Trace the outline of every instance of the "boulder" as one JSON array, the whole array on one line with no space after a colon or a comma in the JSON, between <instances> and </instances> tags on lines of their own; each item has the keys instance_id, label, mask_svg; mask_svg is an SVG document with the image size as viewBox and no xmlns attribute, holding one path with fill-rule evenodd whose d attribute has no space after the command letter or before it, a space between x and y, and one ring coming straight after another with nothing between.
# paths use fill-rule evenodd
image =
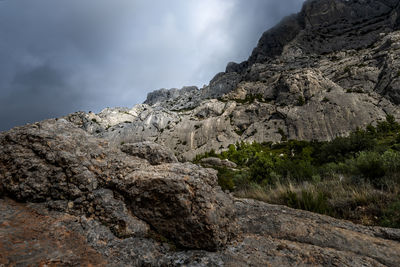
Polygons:
<instances>
[{"instance_id":1,"label":"boulder","mask_svg":"<svg viewBox=\"0 0 400 267\"><path fill-rule=\"evenodd\" d=\"M220 190L215 190L217 178L215 170L205 169L189 163L180 164L159 165L132 173L126 177L126 182L115 186L117 190L130 199L129 205L138 217L147 222L161 234L187 248L214 250L222 247L231 239L235 229L234 211L232 199Z\"/></svg>"},{"instance_id":2,"label":"boulder","mask_svg":"<svg viewBox=\"0 0 400 267\"><path fill-rule=\"evenodd\" d=\"M170 240L180 247L214 250L225 245L231 237L235 230L233 201L229 195L224 194L218 186L216 172L191 164L162 164L155 166L150 165L147 160L129 155L109 146L105 141L94 137L64 119L46 121L12 129L8 132L0 133L0 196L6 196L16 200L44 203L50 208L67 213L92 217L110 227L111 231L119 237L136 236L147 236L150 229ZM160 146L146 146L153 148L145 153L152 163L161 163L161 161L177 161L172 156L156 150ZM151 150L157 155L152 158Z\"/></svg>"}]
</instances>

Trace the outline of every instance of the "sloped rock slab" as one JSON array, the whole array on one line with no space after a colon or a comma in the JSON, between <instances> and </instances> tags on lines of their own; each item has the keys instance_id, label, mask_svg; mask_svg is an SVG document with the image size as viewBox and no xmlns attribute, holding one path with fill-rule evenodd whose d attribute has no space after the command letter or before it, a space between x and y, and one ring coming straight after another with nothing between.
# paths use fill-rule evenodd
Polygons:
<instances>
[{"instance_id":1,"label":"sloped rock slab","mask_svg":"<svg viewBox=\"0 0 400 267\"><path fill-rule=\"evenodd\" d=\"M251 200L239 199L235 201L241 234L224 248L214 252L202 250L178 250L165 241L139 237L119 238L112 234L109 228L100 223L96 219L47 210L45 204L19 203L7 198L0 199L0 265L9 266L84 266L394 266L399 266L399 242L385 237L385 232L389 231L395 236L400 230L360 226L347 222L316 214Z\"/></svg>"}]
</instances>

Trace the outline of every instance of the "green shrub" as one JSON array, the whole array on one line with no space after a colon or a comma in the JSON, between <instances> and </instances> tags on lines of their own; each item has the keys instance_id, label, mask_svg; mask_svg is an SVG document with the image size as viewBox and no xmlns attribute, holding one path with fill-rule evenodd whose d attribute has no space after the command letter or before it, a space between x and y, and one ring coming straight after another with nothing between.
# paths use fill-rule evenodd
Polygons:
<instances>
[{"instance_id":1,"label":"green shrub","mask_svg":"<svg viewBox=\"0 0 400 267\"><path fill-rule=\"evenodd\" d=\"M224 191L225 190L234 191L236 188L245 189L249 187L251 183L250 178L248 172L240 170L235 170L224 167L215 167L218 171L218 183Z\"/></svg>"},{"instance_id":2,"label":"green shrub","mask_svg":"<svg viewBox=\"0 0 400 267\"><path fill-rule=\"evenodd\" d=\"M297 106L301 106L305 105L306 102L303 96L299 96L296 103Z\"/></svg>"},{"instance_id":3,"label":"green shrub","mask_svg":"<svg viewBox=\"0 0 400 267\"><path fill-rule=\"evenodd\" d=\"M307 181L311 181L313 176L318 174L318 171L316 167L311 164L311 162L303 160L282 160L276 163L276 171L289 181L290 180L297 181L295 182Z\"/></svg>"},{"instance_id":4,"label":"green shrub","mask_svg":"<svg viewBox=\"0 0 400 267\"><path fill-rule=\"evenodd\" d=\"M206 153L196 155L196 156L193 160L194 163L199 163L201 159L211 157L219 157L216 153L214 149L213 149L208 152L204 152Z\"/></svg>"},{"instance_id":5,"label":"green shrub","mask_svg":"<svg viewBox=\"0 0 400 267\"><path fill-rule=\"evenodd\" d=\"M364 177L375 185L380 185L381 178L386 174L384 163L380 154L376 152L368 151L363 151L358 154L355 160L355 162L358 172Z\"/></svg>"},{"instance_id":6,"label":"green shrub","mask_svg":"<svg viewBox=\"0 0 400 267\"><path fill-rule=\"evenodd\" d=\"M394 116L389 114L386 117L386 121L382 121L377 123L377 132L383 134L398 132L400 129L400 124L396 122Z\"/></svg>"},{"instance_id":7,"label":"green shrub","mask_svg":"<svg viewBox=\"0 0 400 267\"><path fill-rule=\"evenodd\" d=\"M400 173L400 153L396 151L390 150L386 150L381 157L382 162L385 170L385 173L389 174L393 174Z\"/></svg>"},{"instance_id":8,"label":"green shrub","mask_svg":"<svg viewBox=\"0 0 400 267\"><path fill-rule=\"evenodd\" d=\"M383 211L383 215L380 224L381 226L385 227L400 228L400 199L398 200L393 202Z\"/></svg>"},{"instance_id":9,"label":"green shrub","mask_svg":"<svg viewBox=\"0 0 400 267\"><path fill-rule=\"evenodd\" d=\"M220 186L226 190L240 191L255 185L265 188L276 188L292 184L301 185L306 181L316 187L330 180L334 180L342 186L375 186L375 189L386 190L397 187L400 183L400 126L390 114L384 122L379 122L375 128L371 123L365 130L358 129L346 137L338 137L331 141L304 141L290 140L277 143L248 143L242 142L229 145L228 149L218 154L214 150L195 157L194 163L198 163L204 157L217 157L221 159L228 159L236 163L238 170L222 169L215 168L219 171L218 177ZM318 210L319 206L313 202L324 202L325 195L308 192L301 195L297 194L295 198L290 192L286 195L288 204L300 208ZM284 137L284 131L280 128L278 132ZM348 198L351 192L349 192L343 197Z\"/></svg>"},{"instance_id":10,"label":"green shrub","mask_svg":"<svg viewBox=\"0 0 400 267\"><path fill-rule=\"evenodd\" d=\"M259 183L263 182L264 184L267 183L267 184L271 183L270 175L274 168L274 163L271 157L261 153L257 153L254 158L254 162L250 165L250 176L252 181Z\"/></svg>"},{"instance_id":11,"label":"green shrub","mask_svg":"<svg viewBox=\"0 0 400 267\"><path fill-rule=\"evenodd\" d=\"M366 150L372 150L376 145L376 141L373 135L369 134L369 132L361 130L357 130L346 137L338 137L333 140L329 142L324 142L321 144L316 144L315 151L313 155L314 159L318 164L322 164L330 162L342 162L349 158L353 157L359 152Z\"/></svg>"},{"instance_id":12,"label":"green shrub","mask_svg":"<svg viewBox=\"0 0 400 267\"><path fill-rule=\"evenodd\" d=\"M259 102L267 103L266 102L261 94L247 94L245 98L246 99L233 99L238 103L245 104L250 103L250 104L255 102L256 99Z\"/></svg>"},{"instance_id":13,"label":"green shrub","mask_svg":"<svg viewBox=\"0 0 400 267\"><path fill-rule=\"evenodd\" d=\"M225 168L218 168L218 183L221 187L223 190L227 190L232 191L235 189L235 184L233 178L233 171L229 169Z\"/></svg>"}]
</instances>

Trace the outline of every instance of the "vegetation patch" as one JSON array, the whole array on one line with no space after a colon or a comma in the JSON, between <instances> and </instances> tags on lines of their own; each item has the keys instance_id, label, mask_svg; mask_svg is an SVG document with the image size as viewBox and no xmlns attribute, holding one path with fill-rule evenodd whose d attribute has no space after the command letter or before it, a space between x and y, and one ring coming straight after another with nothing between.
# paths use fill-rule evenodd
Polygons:
<instances>
[{"instance_id":1,"label":"vegetation patch","mask_svg":"<svg viewBox=\"0 0 400 267\"><path fill-rule=\"evenodd\" d=\"M238 143L230 145L227 150L217 154L214 150L195 157L194 163L199 163L201 159L210 156L229 160L237 164L237 169L217 168L219 183L222 188L233 192L239 197L252 198L276 204L282 204L294 208L306 210L329 215L337 218L350 220L367 225L378 225L400 228L400 124L396 122L393 116L388 115L385 121L378 122L376 126L369 125L364 129L358 129L346 137L338 137L328 142L288 140L277 143Z\"/></svg>"},{"instance_id":2,"label":"vegetation patch","mask_svg":"<svg viewBox=\"0 0 400 267\"><path fill-rule=\"evenodd\" d=\"M303 96L299 96L296 103L297 106L301 106L305 105L306 102Z\"/></svg>"},{"instance_id":3,"label":"vegetation patch","mask_svg":"<svg viewBox=\"0 0 400 267\"><path fill-rule=\"evenodd\" d=\"M287 141L287 137L283 129L281 127L280 129L279 127L278 132L281 136L281 141Z\"/></svg>"}]
</instances>

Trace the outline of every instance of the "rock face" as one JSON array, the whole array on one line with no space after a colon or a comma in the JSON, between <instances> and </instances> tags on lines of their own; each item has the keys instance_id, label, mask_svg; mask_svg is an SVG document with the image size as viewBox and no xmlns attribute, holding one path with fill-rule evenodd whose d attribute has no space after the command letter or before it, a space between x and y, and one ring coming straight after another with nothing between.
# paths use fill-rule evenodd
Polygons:
<instances>
[{"instance_id":1,"label":"rock face","mask_svg":"<svg viewBox=\"0 0 400 267\"><path fill-rule=\"evenodd\" d=\"M174 163L178 162L178 161L173 152L165 147L152 142L141 142L139 143L122 144L121 149L124 152L130 155L140 157L138 158L143 158L148 160L150 164L154 165L158 165L164 163Z\"/></svg>"},{"instance_id":2,"label":"rock face","mask_svg":"<svg viewBox=\"0 0 400 267\"><path fill-rule=\"evenodd\" d=\"M345 135L356 128L384 119L388 113L400 120L400 75L400 6L397 0L360 1L356 0L308 0L299 14L285 18L279 25L264 33L249 59L239 64L229 63L225 72L217 74L210 84L204 88L186 87L182 89L161 90L150 93L144 104L136 106L132 109L107 109L98 114L72 114L68 118L90 133L116 144L132 142L151 141L167 146L178 155L180 160L190 160L197 154L215 149L222 150L239 141L253 142L280 141L283 135L289 139L326 140Z\"/></svg>"},{"instance_id":3,"label":"rock face","mask_svg":"<svg viewBox=\"0 0 400 267\"><path fill-rule=\"evenodd\" d=\"M292 16L287 18L281 23L271 30L263 34L257 47L253 52L248 63L251 65L255 63L263 63L273 57L282 55L286 46L290 43L295 44L302 49L303 53L308 54L317 54L321 55L344 50L356 50L365 48L373 44L380 38L380 34L394 31L399 29L399 2L395 0L356 1L352 0L307 0L301 12L296 16Z\"/></svg>"},{"instance_id":4,"label":"rock face","mask_svg":"<svg viewBox=\"0 0 400 267\"><path fill-rule=\"evenodd\" d=\"M234 211L231 197L222 192L217 185L216 171L201 168L192 164L161 164L163 160L170 162L173 157L166 157L163 149L147 160L131 156L107 145L103 140L95 138L63 119L46 121L14 129L8 132L0 134L0 196L8 196L19 201L44 202L49 208L76 215L84 215L92 217L110 227L111 231L118 237L146 237L152 231L171 240L181 247L213 250L225 245L234 232L235 224L232 220ZM159 165L153 167L149 161L154 163L155 159ZM147 147L151 144L147 143L136 147ZM144 157L149 157L145 152ZM155 145L150 148L156 149Z\"/></svg>"}]
</instances>

